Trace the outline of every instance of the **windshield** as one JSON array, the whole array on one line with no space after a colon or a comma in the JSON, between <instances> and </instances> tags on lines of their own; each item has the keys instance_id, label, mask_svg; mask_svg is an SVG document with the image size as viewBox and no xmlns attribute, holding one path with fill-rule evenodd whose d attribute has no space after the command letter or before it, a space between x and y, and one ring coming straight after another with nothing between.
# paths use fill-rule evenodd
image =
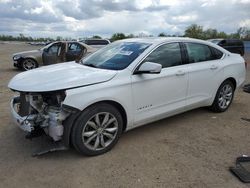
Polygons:
<instances>
[{"instance_id":1,"label":"windshield","mask_svg":"<svg viewBox=\"0 0 250 188\"><path fill-rule=\"evenodd\" d=\"M49 43L49 44L39 49L40 50L45 50L43 49L47 48L53 44L55 43Z\"/></svg>"},{"instance_id":2,"label":"windshield","mask_svg":"<svg viewBox=\"0 0 250 188\"><path fill-rule=\"evenodd\" d=\"M114 70L121 70L125 68L131 64L136 58L148 48L151 44L147 43L133 42L117 42L110 44L104 48L101 49L97 51L88 57L87 57L80 62L84 65L93 67L98 68Z\"/></svg>"}]
</instances>

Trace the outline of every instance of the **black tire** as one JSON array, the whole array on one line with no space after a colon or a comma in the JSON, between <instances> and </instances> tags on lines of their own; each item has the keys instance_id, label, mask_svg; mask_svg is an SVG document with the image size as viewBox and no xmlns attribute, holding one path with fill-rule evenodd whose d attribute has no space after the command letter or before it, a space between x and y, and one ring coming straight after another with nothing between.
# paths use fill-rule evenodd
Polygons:
<instances>
[{"instance_id":1,"label":"black tire","mask_svg":"<svg viewBox=\"0 0 250 188\"><path fill-rule=\"evenodd\" d=\"M72 144L77 151L82 154L90 156L100 155L111 150L118 141L122 132L123 122L122 117L119 111L113 106L109 104L105 103L98 103L91 106L84 110L75 122L72 129L71 136L71 140ZM107 123L114 119L116 120L104 129L105 126L97 126L96 119L98 116L99 123L103 124L105 118L108 113L109 118ZM118 129L113 133L111 133L105 130L110 129L110 125L113 126L113 129ZM108 140L112 138L105 135L105 133L110 135L114 134L112 141ZM83 136L83 133L86 134L91 132L95 132L91 135ZM98 148L94 149L97 142L99 143ZM93 128L92 125L90 126L93 122L97 128ZM90 138L92 139L89 143L87 143ZM102 143L106 143L104 147ZM106 145L107 142L107 147Z\"/></svg>"},{"instance_id":2,"label":"black tire","mask_svg":"<svg viewBox=\"0 0 250 188\"><path fill-rule=\"evenodd\" d=\"M233 100L234 96L235 87L231 80L225 80L220 86L218 90L217 91L213 104L210 106L210 110L214 112L221 113L219 112L223 112L227 110L231 104ZM222 93L224 88L227 87L227 86L231 88L232 91L231 98L227 100L224 107L221 107L224 105L220 105L222 101L221 102L221 97L223 101L224 99L225 98L221 96L223 95ZM229 96L229 92L227 95Z\"/></svg>"},{"instance_id":3,"label":"black tire","mask_svg":"<svg viewBox=\"0 0 250 188\"><path fill-rule=\"evenodd\" d=\"M22 70L26 71L29 70L34 69L38 67L38 64L34 59L30 58L26 58L22 60L21 65Z\"/></svg>"}]
</instances>

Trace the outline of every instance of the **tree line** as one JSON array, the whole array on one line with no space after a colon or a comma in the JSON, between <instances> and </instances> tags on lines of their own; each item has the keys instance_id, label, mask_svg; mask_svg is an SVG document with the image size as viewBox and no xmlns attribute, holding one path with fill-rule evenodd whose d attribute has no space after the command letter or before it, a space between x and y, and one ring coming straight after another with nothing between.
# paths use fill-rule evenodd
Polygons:
<instances>
[{"instance_id":1,"label":"tree line","mask_svg":"<svg viewBox=\"0 0 250 188\"><path fill-rule=\"evenodd\" d=\"M51 41L55 41L55 39L49 37L41 38L43 37L39 38L34 38L30 36L24 36L24 34L19 34L18 36L6 35L0 35L0 41L18 41L33 42L40 42Z\"/></svg>"},{"instance_id":2,"label":"tree line","mask_svg":"<svg viewBox=\"0 0 250 188\"><path fill-rule=\"evenodd\" d=\"M221 38L230 38L246 40L250 40L250 29L246 27L241 27L234 33L228 34L224 32L220 32L213 28L209 28L205 30L204 30L202 26L195 24L193 24L186 28L184 36L194 38L206 40L208 39Z\"/></svg>"},{"instance_id":3,"label":"tree line","mask_svg":"<svg viewBox=\"0 0 250 188\"><path fill-rule=\"evenodd\" d=\"M168 32L162 32L157 35L160 37L187 37L201 39L205 40L209 39L218 38L232 38L246 40L250 40L250 29L245 27L241 27L234 33L228 34L222 31L218 31L217 29L211 28L204 30L202 26L195 24L191 24L193 25L188 26L184 32L184 35L170 35L166 33ZM3 41L16 41L37 42L57 41L66 40L75 40L71 38L70 37L64 38L60 36L57 36L56 39L50 37L40 38L34 38L29 36L25 36L22 34L17 35L19 36L5 35L0 35L0 40ZM147 35L143 33L141 33L138 35L131 34L127 35L123 33L115 33L111 36L110 41L114 41L128 38L149 37L154 36L152 35ZM103 38L99 35L95 35L91 38L99 39Z\"/></svg>"}]
</instances>

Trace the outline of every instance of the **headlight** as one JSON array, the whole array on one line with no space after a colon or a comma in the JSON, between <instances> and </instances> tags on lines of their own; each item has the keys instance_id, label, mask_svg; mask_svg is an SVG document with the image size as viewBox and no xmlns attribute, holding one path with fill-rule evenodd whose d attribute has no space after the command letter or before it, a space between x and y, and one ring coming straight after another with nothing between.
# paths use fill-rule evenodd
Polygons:
<instances>
[{"instance_id":1,"label":"headlight","mask_svg":"<svg viewBox=\"0 0 250 188\"><path fill-rule=\"evenodd\" d=\"M14 57L13 55L13 60L16 61L22 57L19 55L15 55Z\"/></svg>"}]
</instances>

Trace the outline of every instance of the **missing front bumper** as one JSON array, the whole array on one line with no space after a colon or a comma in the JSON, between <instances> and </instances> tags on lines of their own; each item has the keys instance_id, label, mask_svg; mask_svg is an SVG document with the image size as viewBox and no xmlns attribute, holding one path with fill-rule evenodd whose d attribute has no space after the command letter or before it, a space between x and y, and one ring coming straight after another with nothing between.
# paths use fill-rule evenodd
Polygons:
<instances>
[{"instance_id":1,"label":"missing front bumper","mask_svg":"<svg viewBox=\"0 0 250 188\"><path fill-rule=\"evenodd\" d=\"M20 107L20 97L14 97L11 101L10 105L11 111L11 115L14 123L20 128L24 131L28 132L32 132L34 129L34 128L30 122L29 121L33 119L34 119L34 115L21 116L18 114L18 110Z\"/></svg>"},{"instance_id":2,"label":"missing front bumper","mask_svg":"<svg viewBox=\"0 0 250 188\"><path fill-rule=\"evenodd\" d=\"M14 97L11 101L11 112L12 118L15 124L24 131L27 132L26 138L28 138L27 136L33 134L37 132L35 130L34 132L34 128L32 125L29 121L31 120L31 122L33 117L34 119L34 115L20 116L18 113L20 106L20 97ZM46 139L44 142L32 155L33 156L39 156L52 152L59 151L68 150L68 147L61 141L57 141L57 142L50 140L52 139L47 139L48 137L41 137ZM36 137L38 136L33 136L29 138L32 138Z\"/></svg>"}]
</instances>

